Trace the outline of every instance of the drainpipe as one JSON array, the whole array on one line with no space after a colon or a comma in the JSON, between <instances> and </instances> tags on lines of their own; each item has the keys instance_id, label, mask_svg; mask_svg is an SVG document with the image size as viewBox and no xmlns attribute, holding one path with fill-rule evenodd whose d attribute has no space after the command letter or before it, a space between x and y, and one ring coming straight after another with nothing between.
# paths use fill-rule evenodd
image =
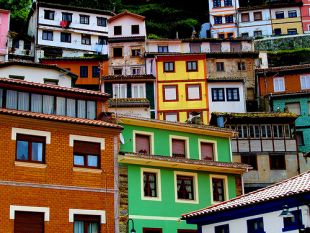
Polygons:
<instances>
[{"instance_id":1,"label":"drainpipe","mask_svg":"<svg viewBox=\"0 0 310 233\"><path fill-rule=\"evenodd\" d=\"M118 136L114 136L114 219L115 229L115 233L119 233L119 206L120 202L119 197L119 176L118 157Z\"/></svg>"},{"instance_id":2,"label":"drainpipe","mask_svg":"<svg viewBox=\"0 0 310 233\"><path fill-rule=\"evenodd\" d=\"M299 175L301 171L300 170L300 163L299 156L298 145L298 141L296 127L294 123L294 132L296 147L297 161L297 172Z\"/></svg>"}]
</instances>

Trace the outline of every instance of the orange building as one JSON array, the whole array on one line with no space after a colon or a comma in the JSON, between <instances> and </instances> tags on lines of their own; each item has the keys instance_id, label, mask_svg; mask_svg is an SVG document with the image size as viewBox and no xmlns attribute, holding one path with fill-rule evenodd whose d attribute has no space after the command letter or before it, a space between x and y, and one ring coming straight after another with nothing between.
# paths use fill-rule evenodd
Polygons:
<instances>
[{"instance_id":1,"label":"orange building","mask_svg":"<svg viewBox=\"0 0 310 233\"><path fill-rule=\"evenodd\" d=\"M115 232L115 209L117 205L116 199L118 195L115 189L117 182L115 178L115 159L118 143L118 136L122 128L118 125L100 120L95 120L103 110L107 97L105 93L73 88L65 88L54 85L39 84L18 80L0 78L0 146L2 148L0 170L0 193L1 197L0 208L0 232L29 233L48 233L65 232L76 233Z\"/></svg>"},{"instance_id":2,"label":"orange building","mask_svg":"<svg viewBox=\"0 0 310 233\"><path fill-rule=\"evenodd\" d=\"M88 89L95 90L100 90L99 85L99 78L103 75L108 75L108 58L86 57L82 58L63 57L59 58L48 58L40 59L41 64L52 64L68 70L79 76L76 82L76 86Z\"/></svg>"}]
</instances>

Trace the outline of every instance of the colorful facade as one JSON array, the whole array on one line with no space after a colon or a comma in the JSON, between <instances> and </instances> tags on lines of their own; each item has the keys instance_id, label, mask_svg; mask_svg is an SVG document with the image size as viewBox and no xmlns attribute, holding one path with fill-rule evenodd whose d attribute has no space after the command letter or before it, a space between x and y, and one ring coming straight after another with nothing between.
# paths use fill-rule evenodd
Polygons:
<instances>
[{"instance_id":1,"label":"colorful facade","mask_svg":"<svg viewBox=\"0 0 310 233\"><path fill-rule=\"evenodd\" d=\"M242 193L241 180L242 173L246 171L247 166L235 163L231 163L230 138L233 134L232 131L213 127L146 119L130 117L122 117L119 119L124 129L122 134L123 139L120 149L119 161L120 167L120 211L123 222L120 232L128 232L125 228L127 217L133 220L136 232L140 233L197 232L197 228L179 220L180 213L193 210L232 198Z\"/></svg>"},{"instance_id":2,"label":"colorful facade","mask_svg":"<svg viewBox=\"0 0 310 233\"><path fill-rule=\"evenodd\" d=\"M206 79L206 63L204 54L180 54L178 55L156 55L157 91L157 119L175 121L185 122L193 117L193 112L196 112L200 117L203 123L207 124L208 120L208 93Z\"/></svg>"},{"instance_id":3,"label":"colorful facade","mask_svg":"<svg viewBox=\"0 0 310 233\"><path fill-rule=\"evenodd\" d=\"M7 61L8 57L7 58L8 52L8 40L9 34L8 36L9 31L10 15L10 11L6 10L0 9L0 60L1 62L6 61Z\"/></svg>"},{"instance_id":4,"label":"colorful facade","mask_svg":"<svg viewBox=\"0 0 310 233\"><path fill-rule=\"evenodd\" d=\"M308 0L303 0L303 6L301 8L301 13L303 28L304 33L310 33L310 5Z\"/></svg>"}]
</instances>

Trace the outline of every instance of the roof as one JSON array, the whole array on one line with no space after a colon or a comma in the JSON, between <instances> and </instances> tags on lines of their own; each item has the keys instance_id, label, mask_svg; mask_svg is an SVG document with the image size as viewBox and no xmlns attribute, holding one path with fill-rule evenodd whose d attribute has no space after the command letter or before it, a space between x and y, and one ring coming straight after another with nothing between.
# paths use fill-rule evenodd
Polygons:
<instances>
[{"instance_id":1,"label":"roof","mask_svg":"<svg viewBox=\"0 0 310 233\"><path fill-rule=\"evenodd\" d=\"M5 13L10 13L10 10L2 9L0 9L0 12Z\"/></svg>"},{"instance_id":2,"label":"roof","mask_svg":"<svg viewBox=\"0 0 310 233\"><path fill-rule=\"evenodd\" d=\"M130 12L127 10L125 10L125 11L112 17L109 19L108 20L109 24L110 23L115 20L122 17L128 15L126 16L130 16L144 21L145 19L145 17L141 15L135 14L131 12Z\"/></svg>"},{"instance_id":3,"label":"roof","mask_svg":"<svg viewBox=\"0 0 310 233\"><path fill-rule=\"evenodd\" d=\"M277 2L273 3L272 1L270 2L266 2L265 4L257 5L253 5L243 6L238 9L238 11L247 11L252 10L276 8L288 7L292 7L294 6L299 7L297 6L302 6L302 2Z\"/></svg>"},{"instance_id":4,"label":"roof","mask_svg":"<svg viewBox=\"0 0 310 233\"><path fill-rule=\"evenodd\" d=\"M245 78L241 77L208 77L207 80L209 82L245 82L246 78L244 77Z\"/></svg>"},{"instance_id":5,"label":"roof","mask_svg":"<svg viewBox=\"0 0 310 233\"><path fill-rule=\"evenodd\" d=\"M51 65L36 63L31 62L27 62L9 61L11 62L0 63L0 68L4 67L15 66L22 66L38 68L50 69L58 71L62 73L64 73L73 78L77 79L78 77L79 76L66 69L60 67L56 65Z\"/></svg>"},{"instance_id":6,"label":"roof","mask_svg":"<svg viewBox=\"0 0 310 233\"><path fill-rule=\"evenodd\" d=\"M122 37L116 36L118 37L109 37L108 40L109 43L113 43L126 42L134 42L132 41L139 42L143 42L147 39L146 38L145 36L132 36Z\"/></svg>"},{"instance_id":7,"label":"roof","mask_svg":"<svg viewBox=\"0 0 310 233\"><path fill-rule=\"evenodd\" d=\"M106 75L101 77L102 80L107 81L122 81L131 80L129 81L136 80L144 80L153 81L157 78L156 77L150 74L147 74L143 75Z\"/></svg>"},{"instance_id":8,"label":"roof","mask_svg":"<svg viewBox=\"0 0 310 233\"><path fill-rule=\"evenodd\" d=\"M259 56L259 52L247 51L242 51L238 52L212 52L206 53L206 58L258 58Z\"/></svg>"},{"instance_id":9,"label":"roof","mask_svg":"<svg viewBox=\"0 0 310 233\"><path fill-rule=\"evenodd\" d=\"M191 56L200 55L205 56L205 53L190 53L174 52L146 52L145 55L145 57L150 57L161 56L165 57L164 56L168 57L171 56Z\"/></svg>"},{"instance_id":10,"label":"roof","mask_svg":"<svg viewBox=\"0 0 310 233\"><path fill-rule=\"evenodd\" d=\"M137 125L142 125L147 127L158 128L163 128L161 129L180 131L199 134L212 135L223 137L230 137L234 136L235 132L229 129L216 127L208 125L203 125L193 124L178 122L172 122L163 120L159 120L147 118L124 115L119 114L118 116L120 123L126 124Z\"/></svg>"},{"instance_id":11,"label":"roof","mask_svg":"<svg viewBox=\"0 0 310 233\"><path fill-rule=\"evenodd\" d=\"M289 92L278 94L269 94L268 96L272 99L278 99L293 97L293 98L298 97L310 96L310 90L303 90L305 91Z\"/></svg>"},{"instance_id":12,"label":"roof","mask_svg":"<svg viewBox=\"0 0 310 233\"><path fill-rule=\"evenodd\" d=\"M11 84L21 86L33 87L43 89L60 91L64 91L68 92L94 96L103 97L109 97L110 95L106 93L84 89L76 88L72 88L64 87L56 85L50 84L46 84L30 82L22 80L17 79L5 78L0 78L0 84Z\"/></svg>"},{"instance_id":13,"label":"roof","mask_svg":"<svg viewBox=\"0 0 310 233\"><path fill-rule=\"evenodd\" d=\"M182 219L187 219L199 216L212 214L218 212L222 212L230 209L237 208L250 205L256 205L260 203L281 198L293 196L298 194L310 192L310 171L304 173L299 175L283 181L267 187L235 198L212 206L196 211L182 215Z\"/></svg>"},{"instance_id":14,"label":"roof","mask_svg":"<svg viewBox=\"0 0 310 233\"><path fill-rule=\"evenodd\" d=\"M40 7L45 7L59 9L67 10L72 11L84 12L97 14L104 15L114 16L116 14L112 12L107 10L93 9L94 8L81 7L69 5L65 5L52 3L48 3L43 1L38 1L39 8ZM33 5L34 9L36 7L35 2Z\"/></svg>"},{"instance_id":15,"label":"roof","mask_svg":"<svg viewBox=\"0 0 310 233\"><path fill-rule=\"evenodd\" d=\"M150 103L148 99L144 98L115 98L113 99L108 99L109 107L113 108L111 107L149 107L150 105Z\"/></svg>"},{"instance_id":16,"label":"roof","mask_svg":"<svg viewBox=\"0 0 310 233\"><path fill-rule=\"evenodd\" d=\"M250 38L227 38L223 39L217 38L189 38L185 39L182 39L182 42L198 43L203 42L240 42L244 41L246 42L250 42L254 39Z\"/></svg>"},{"instance_id":17,"label":"roof","mask_svg":"<svg viewBox=\"0 0 310 233\"><path fill-rule=\"evenodd\" d=\"M291 71L305 71L310 72L310 64L304 64L300 65L285 66L277 67L273 67L265 69L256 69L256 73L260 75L264 75L277 73Z\"/></svg>"},{"instance_id":18,"label":"roof","mask_svg":"<svg viewBox=\"0 0 310 233\"><path fill-rule=\"evenodd\" d=\"M122 126L115 124L114 124L100 120L94 120L79 118L70 117L66 116L53 115L40 113L30 112L25 111L15 110L0 108L0 114L7 115L17 116L31 118L46 120L56 121L70 123L88 125L94 126L105 127L121 129L123 128Z\"/></svg>"},{"instance_id":19,"label":"roof","mask_svg":"<svg viewBox=\"0 0 310 233\"><path fill-rule=\"evenodd\" d=\"M40 61L49 61L60 60L81 61L81 60L84 61L101 61L108 60L108 57L106 56L97 56L93 57L62 57L46 58L40 58Z\"/></svg>"}]
</instances>

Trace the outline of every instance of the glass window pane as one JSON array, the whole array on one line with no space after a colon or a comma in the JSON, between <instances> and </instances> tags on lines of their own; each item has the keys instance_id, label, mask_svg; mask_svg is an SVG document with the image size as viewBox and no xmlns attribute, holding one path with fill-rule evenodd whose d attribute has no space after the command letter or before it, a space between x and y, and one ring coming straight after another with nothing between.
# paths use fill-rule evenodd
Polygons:
<instances>
[{"instance_id":1,"label":"glass window pane","mask_svg":"<svg viewBox=\"0 0 310 233\"><path fill-rule=\"evenodd\" d=\"M29 111L29 93L21 92L19 92L18 95L18 110Z\"/></svg>"},{"instance_id":2,"label":"glass window pane","mask_svg":"<svg viewBox=\"0 0 310 233\"><path fill-rule=\"evenodd\" d=\"M86 101L82 100L78 100L77 103L77 117L80 118L86 118Z\"/></svg>"},{"instance_id":3,"label":"glass window pane","mask_svg":"<svg viewBox=\"0 0 310 233\"><path fill-rule=\"evenodd\" d=\"M76 117L76 103L75 99L67 99L67 114L65 115L72 117Z\"/></svg>"},{"instance_id":4,"label":"glass window pane","mask_svg":"<svg viewBox=\"0 0 310 233\"><path fill-rule=\"evenodd\" d=\"M17 109L17 91L7 90L6 103L6 108L11 109Z\"/></svg>"},{"instance_id":5,"label":"glass window pane","mask_svg":"<svg viewBox=\"0 0 310 233\"><path fill-rule=\"evenodd\" d=\"M57 97L56 102L56 114L59 115L64 115L62 116L66 115L66 99L62 97Z\"/></svg>"},{"instance_id":6,"label":"glass window pane","mask_svg":"<svg viewBox=\"0 0 310 233\"><path fill-rule=\"evenodd\" d=\"M84 166L85 165L84 156L80 155L74 155L74 165Z\"/></svg>"},{"instance_id":7,"label":"glass window pane","mask_svg":"<svg viewBox=\"0 0 310 233\"><path fill-rule=\"evenodd\" d=\"M26 141L17 141L17 159L20 160L28 160L28 142Z\"/></svg>"},{"instance_id":8,"label":"glass window pane","mask_svg":"<svg viewBox=\"0 0 310 233\"><path fill-rule=\"evenodd\" d=\"M98 156L90 155L88 157L88 166L93 167L98 167Z\"/></svg>"},{"instance_id":9,"label":"glass window pane","mask_svg":"<svg viewBox=\"0 0 310 233\"><path fill-rule=\"evenodd\" d=\"M54 98L53 96L45 95L43 97L43 113L48 114L54 114Z\"/></svg>"},{"instance_id":10,"label":"glass window pane","mask_svg":"<svg viewBox=\"0 0 310 233\"><path fill-rule=\"evenodd\" d=\"M99 230L98 223L89 223L88 228L88 233L99 233Z\"/></svg>"},{"instance_id":11,"label":"glass window pane","mask_svg":"<svg viewBox=\"0 0 310 233\"><path fill-rule=\"evenodd\" d=\"M42 162L43 160L43 143L33 142L32 143L32 161L37 161Z\"/></svg>"},{"instance_id":12,"label":"glass window pane","mask_svg":"<svg viewBox=\"0 0 310 233\"><path fill-rule=\"evenodd\" d=\"M87 118L90 119L95 119L96 117L96 102L94 101L87 101Z\"/></svg>"},{"instance_id":13,"label":"glass window pane","mask_svg":"<svg viewBox=\"0 0 310 233\"><path fill-rule=\"evenodd\" d=\"M74 233L84 233L84 222L82 221L74 221Z\"/></svg>"},{"instance_id":14,"label":"glass window pane","mask_svg":"<svg viewBox=\"0 0 310 233\"><path fill-rule=\"evenodd\" d=\"M42 95L36 94L31 94L31 110L32 112L36 112L41 113L42 111Z\"/></svg>"}]
</instances>

